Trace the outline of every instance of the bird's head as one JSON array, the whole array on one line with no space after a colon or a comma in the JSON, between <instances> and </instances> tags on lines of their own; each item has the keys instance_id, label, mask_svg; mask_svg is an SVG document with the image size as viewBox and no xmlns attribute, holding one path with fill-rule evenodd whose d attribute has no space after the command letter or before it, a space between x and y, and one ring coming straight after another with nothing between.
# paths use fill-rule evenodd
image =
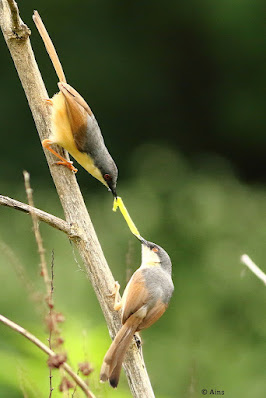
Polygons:
<instances>
[{"instance_id":1,"label":"bird's head","mask_svg":"<svg viewBox=\"0 0 266 398\"><path fill-rule=\"evenodd\" d=\"M111 191L114 197L117 198L116 188L118 175L118 170L114 162L113 163L113 164L108 165L108 166L101 170L102 176L106 186L107 186L108 190Z\"/></svg>"},{"instance_id":2,"label":"bird's head","mask_svg":"<svg viewBox=\"0 0 266 398\"><path fill-rule=\"evenodd\" d=\"M172 270L172 265L171 260L168 254L163 248L156 244L152 242L150 242L141 237L139 237L140 242L141 240L142 246L142 265L145 266L160 266L166 271L171 274Z\"/></svg>"}]
</instances>

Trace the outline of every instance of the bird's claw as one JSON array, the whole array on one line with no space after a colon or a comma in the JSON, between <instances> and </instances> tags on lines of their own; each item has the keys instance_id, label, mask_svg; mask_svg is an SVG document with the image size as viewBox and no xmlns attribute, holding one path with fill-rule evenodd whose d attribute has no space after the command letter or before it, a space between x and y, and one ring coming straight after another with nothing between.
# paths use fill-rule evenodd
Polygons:
<instances>
[{"instance_id":1,"label":"bird's claw","mask_svg":"<svg viewBox=\"0 0 266 398\"><path fill-rule=\"evenodd\" d=\"M111 297L115 297L120 288L120 286L118 282L116 280L114 287L112 291L108 296Z\"/></svg>"},{"instance_id":2,"label":"bird's claw","mask_svg":"<svg viewBox=\"0 0 266 398\"><path fill-rule=\"evenodd\" d=\"M44 100L46 104L51 106L52 104L53 106L53 102L52 99L48 98L44 98Z\"/></svg>"},{"instance_id":3,"label":"bird's claw","mask_svg":"<svg viewBox=\"0 0 266 398\"><path fill-rule=\"evenodd\" d=\"M75 173L79 172L78 171L78 169L73 166L73 162L71 161L67 161L68 160L64 161L58 161L53 164L60 165L62 165L66 167Z\"/></svg>"}]
</instances>

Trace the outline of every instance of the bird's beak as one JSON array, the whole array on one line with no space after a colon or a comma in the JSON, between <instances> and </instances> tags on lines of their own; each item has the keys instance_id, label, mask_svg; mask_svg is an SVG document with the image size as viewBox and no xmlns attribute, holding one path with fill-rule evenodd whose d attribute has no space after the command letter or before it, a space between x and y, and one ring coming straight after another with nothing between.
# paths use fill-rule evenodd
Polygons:
<instances>
[{"instance_id":1,"label":"bird's beak","mask_svg":"<svg viewBox=\"0 0 266 398\"><path fill-rule=\"evenodd\" d=\"M112 193L115 199L117 199L117 193L115 188L110 188L110 190Z\"/></svg>"},{"instance_id":2,"label":"bird's beak","mask_svg":"<svg viewBox=\"0 0 266 398\"><path fill-rule=\"evenodd\" d=\"M109 193L110 191L113 195L114 199L117 199L117 195L116 188L114 188L106 184L105 185L107 186Z\"/></svg>"},{"instance_id":3,"label":"bird's beak","mask_svg":"<svg viewBox=\"0 0 266 398\"><path fill-rule=\"evenodd\" d=\"M139 235L140 236L135 235L136 237L143 245L148 246L148 241L143 238L143 237Z\"/></svg>"}]
</instances>

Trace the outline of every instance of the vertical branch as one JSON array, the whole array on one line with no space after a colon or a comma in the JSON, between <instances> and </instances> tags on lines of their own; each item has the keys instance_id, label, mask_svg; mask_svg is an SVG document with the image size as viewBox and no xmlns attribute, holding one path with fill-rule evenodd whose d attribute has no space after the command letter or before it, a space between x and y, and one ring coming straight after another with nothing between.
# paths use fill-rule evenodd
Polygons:
<instances>
[{"instance_id":1,"label":"vertical branch","mask_svg":"<svg viewBox=\"0 0 266 398\"><path fill-rule=\"evenodd\" d=\"M40 232L39 225L39 221L35 213L31 211L30 210L30 214L32 219L33 225L33 229L38 249L38 251L40 258L41 275L44 279L45 285L46 286L47 298L50 296L50 280L47 267L45 256L45 250L43 245L43 241ZM29 172L25 171L23 172L24 178L25 186L28 203L31 207L34 207L33 194L32 187L31 189L30 182L30 177Z\"/></svg>"},{"instance_id":2,"label":"vertical branch","mask_svg":"<svg viewBox=\"0 0 266 398\"><path fill-rule=\"evenodd\" d=\"M111 335L113 338L121 326L121 317L113 309L113 300L110 296L115 282L103 253L75 177L71 171L66 168L54 166L53 155L46 151L45 155L64 211L66 220L77 232L77 237L73 237L73 241L77 247L84 264L86 272L90 280L104 314ZM16 68L27 98L41 140L48 138L51 132L50 113L44 101L48 96L37 65L31 46L29 38L30 31L19 18L16 3L12 0L0 0L0 23L2 31ZM124 365L130 388L133 396L141 398L146 397L154 397L152 387L142 358L135 344L127 353ZM55 149L65 157L69 156L59 147Z\"/></svg>"}]
</instances>

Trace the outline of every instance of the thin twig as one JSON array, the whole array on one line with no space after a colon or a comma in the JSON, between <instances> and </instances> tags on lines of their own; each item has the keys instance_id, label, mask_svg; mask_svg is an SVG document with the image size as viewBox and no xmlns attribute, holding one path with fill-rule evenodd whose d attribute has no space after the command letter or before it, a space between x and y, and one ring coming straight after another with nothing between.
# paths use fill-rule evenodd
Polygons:
<instances>
[{"instance_id":1,"label":"thin twig","mask_svg":"<svg viewBox=\"0 0 266 398\"><path fill-rule=\"evenodd\" d=\"M45 250L43 244L42 235L41 237L39 226L39 222L35 212L34 212L30 210L30 214L32 218L33 226L34 233L38 249L39 257L40 255L40 260L41 274L44 280L46 288L47 296L48 297L49 297L50 291L50 278L48 272L47 265L45 257ZM33 193L30 183L30 176L28 172L24 171L23 173L24 177L25 187L29 205L34 208Z\"/></svg>"},{"instance_id":2,"label":"thin twig","mask_svg":"<svg viewBox=\"0 0 266 398\"><path fill-rule=\"evenodd\" d=\"M7 0L9 5L10 10L13 24L12 35L9 36L20 40L25 40L29 37L30 33L31 33L29 28L21 21L19 14L17 3L13 0Z\"/></svg>"},{"instance_id":3,"label":"thin twig","mask_svg":"<svg viewBox=\"0 0 266 398\"><path fill-rule=\"evenodd\" d=\"M33 229L40 259L41 275L43 278L46 289L46 294L45 301L48 307L49 311L49 318L48 322L49 330L49 336L48 340L49 344L49 348L52 349L52 332L59 333L57 326L57 319L55 315L53 298L54 284L54 252L52 252L51 273L51 279L49 276L47 264L45 256L45 251L42 237L40 231L39 225L39 221L34 211L30 210L31 215L33 224ZM30 176L28 172L24 171L23 173L24 177L25 185L26 192L29 204L34 209L33 191L30 184ZM52 383L52 368L53 367L49 366L49 381L50 389L49 398L51 398L53 390Z\"/></svg>"},{"instance_id":4,"label":"thin twig","mask_svg":"<svg viewBox=\"0 0 266 398\"><path fill-rule=\"evenodd\" d=\"M77 390L77 384L75 384L72 395L71 394L71 398L74 398ZM78 368L77 375L79 375L80 371Z\"/></svg>"},{"instance_id":5,"label":"thin twig","mask_svg":"<svg viewBox=\"0 0 266 398\"><path fill-rule=\"evenodd\" d=\"M0 314L0 322L2 322L6 325L8 326L15 331L19 333L25 337L38 347L44 352L51 357L55 357L56 353L53 351L43 343L35 336L19 325ZM86 384L72 369L65 361L61 366L72 378L89 398L95 398L94 394L89 390L87 385Z\"/></svg>"},{"instance_id":6,"label":"thin twig","mask_svg":"<svg viewBox=\"0 0 266 398\"><path fill-rule=\"evenodd\" d=\"M247 266L266 286L266 275L251 259L247 254L243 254L241 257L241 262Z\"/></svg>"},{"instance_id":7,"label":"thin twig","mask_svg":"<svg viewBox=\"0 0 266 398\"><path fill-rule=\"evenodd\" d=\"M50 287L49 304L49 308L50 306L49 312L50 322L52 322L53 305L53 301L54 283L54 251L52 251L51 271ZM50 389L49 398L53 397L52 396L53 389L52 382L52 369L53 368L49 367L49 373ZM49 344L49 348L52 349L52 332L53 328L51 327L50 326L49 336L49 340L48 338Z\"/></svg>"},{"instance_id":8,"label":"thin twig","mask_svg":"<svg viewBox=\"0 0 266 398\"><path fill-rule=\"evenodd\" d=\"M56 229L61 231L65 233L71 237L72 235L77 236L77 234L73 235L73 228L65 221L49 213L43 211L37 208L29 206L29 205L13 199L6 196L0 195L0 205L6 206L26 213L28 214L32 214L34 213L39 220L44 222L48 224Z\"/></svg>"}]
</instances>

